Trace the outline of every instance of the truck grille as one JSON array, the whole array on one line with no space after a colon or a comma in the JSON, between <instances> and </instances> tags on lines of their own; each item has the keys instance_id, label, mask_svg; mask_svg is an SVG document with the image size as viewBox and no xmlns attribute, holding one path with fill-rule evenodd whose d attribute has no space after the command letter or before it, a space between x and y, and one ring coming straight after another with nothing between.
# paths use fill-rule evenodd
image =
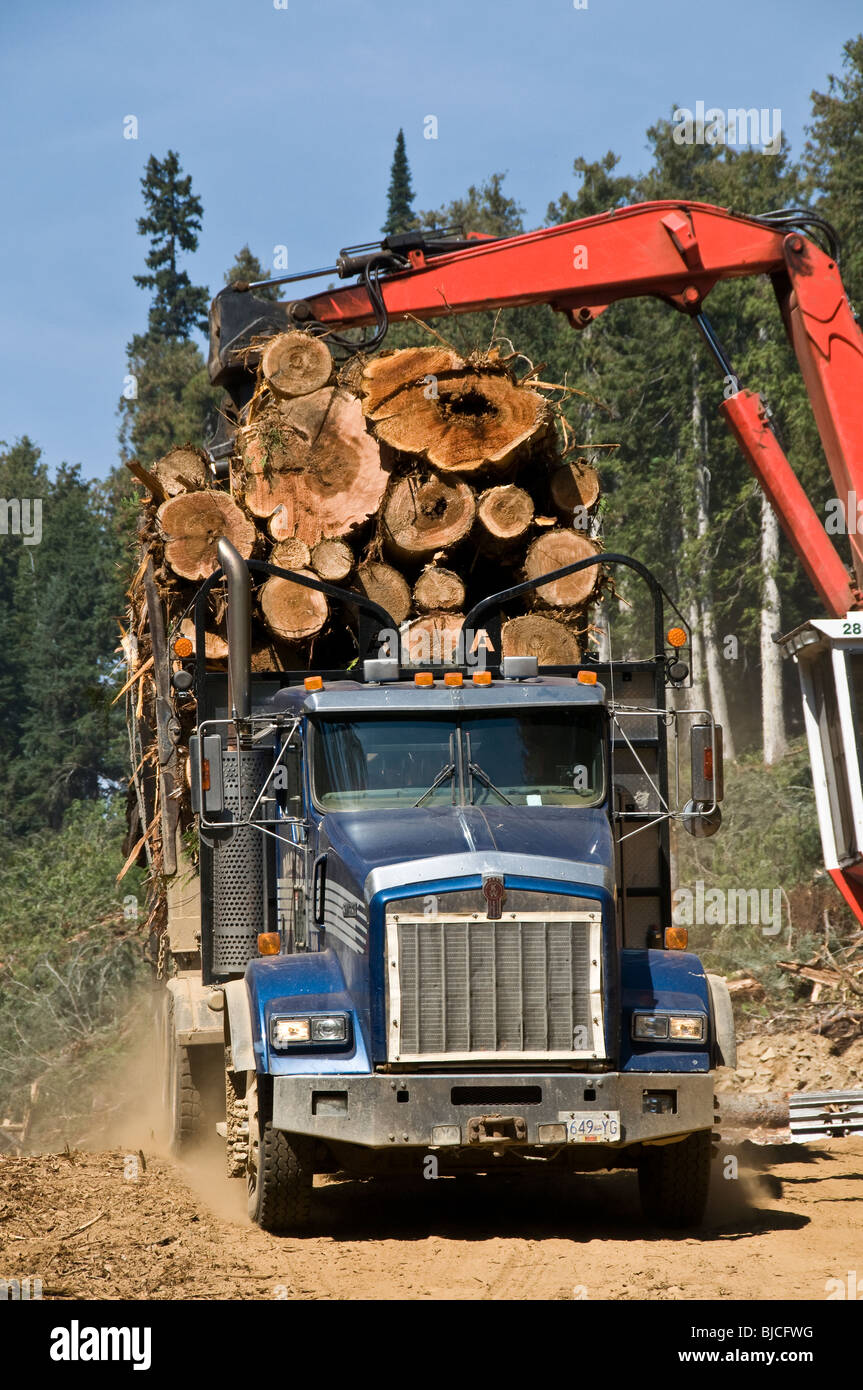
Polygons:
<instances>
[{"instance_id":1,"label":"truck grille","mask_svg":"<svg viewBox=\"0 0 863 1390\"><path fill-rule=\"evenodd\" d=\"M599 1058L605 1056L600 987L600 913L519 913L497 921L481 920L476 913L430 918L394 914L388 917L389 1060L403 1062L495 1058L500 1059Z\"/></svg>"}]
</instances>

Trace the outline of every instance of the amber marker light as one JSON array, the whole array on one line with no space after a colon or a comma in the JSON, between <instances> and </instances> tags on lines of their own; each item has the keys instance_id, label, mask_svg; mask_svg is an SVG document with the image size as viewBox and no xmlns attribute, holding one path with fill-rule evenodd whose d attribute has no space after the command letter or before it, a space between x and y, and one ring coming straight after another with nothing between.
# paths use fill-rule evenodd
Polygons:
<instances>
[{"instance_id":1,"label":"amber marker light","mask_svg":"<svg viewBox=\"0 0 863 1390\"><path fill-rule=\"evenodd\" d=\"M429 687L433 685L434 681L433 673L429 672L417 672L414 677L414 682L416 686L423 687Z\"/></svg>"},{"instance_id":2,"label":"amber marker light","mask_svg":"<svg viewBox=\"0 0 863 1390\"><path fill-rule=\"evenodd\" d=\"M473 673L472 680L475 685L490 685L492 682L492 676L490 671L481 671Z\"/></svg>"},{"instance_id":3,"label":"amber marker light","mask_svg":"<svg viewBox=\"0 0 863 1390\"><path fill-rule=\"evenodd\" d=\"M584 670L578 671L577 678L578 682L588 685L595 685L597 682L597 676L594 671Z\"/></svg>"},{"instance_id":4,"label":"amber marker light","mask_svg":"<svg viewBox=\"0 0 863 1390\"><path fill-rule=\"evenodd\" d=\"M176 656L182 660L192 655L194 648L192 641L188 637L180 636L173 642L173 649Z\"/></svg>"},{"instance_id":5,"label":"amber marker light","mask_svg":"<svg viewBox=\"0 0 863 1390\"><path fill-rule=\"evenodd\" d=\"M322 677L318 676L309 676L304 679L304 686L306 690L310 692L322 689L323 685Z\"/></svg>"},{"instance_id":6,"label":"amber marker light","mask_svg":"<svg viewBox=\"0 0 863 1390\"><path fill-rule=\"evenodd\" d=\"M673 926L665 929L664 938L665 948L669 950L686 950L688 943L688 931L685 927L677 926Z\"/></svg>"},{"instance_id":7,"label":"amber marker light","mask_svg":"<svg viewBox=\"0 0 863 1390\"><path fill-rule=\"evenodd\" d=\"M444 676L444 685L448 687L460 687L463 683L463 675L459 672L447 672Z\"/></svg>"},{"instance_id":8,"label":"amber marker light","mask_svg":"<svg viewBox=\"0 0 863 1390\"><path fill-rule=\"evenodd\" d=\"M258 934L257 940L258 950L260 955L276 955L280 953L281 945L281 940L278 932L266 932Z\"/></svg>"},{"instance_id":9,"label":"amber marker light","mask_svg":"<svg viewBox=\"0 0 863 1390\"><path fill-rule=\"evenodd\" d=\"M676 649L681 648L687 644L687 635L684 629L677 627L672 627L666 635L669 645Z\"/></svg>"}]
</instances>

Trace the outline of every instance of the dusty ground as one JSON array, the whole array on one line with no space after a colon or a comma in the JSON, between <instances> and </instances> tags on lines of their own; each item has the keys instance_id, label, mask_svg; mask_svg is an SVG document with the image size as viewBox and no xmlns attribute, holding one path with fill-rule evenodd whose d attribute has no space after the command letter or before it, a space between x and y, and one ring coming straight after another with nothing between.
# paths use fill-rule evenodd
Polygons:
<instances>
[{"instance_id":1,"label":"dusty ground","mask_svg":"<svg viewBox=\"0 0 863 1390\"><path fill-rule=\"evenodd\" d=\"M53 1154L0 1158L0 1278L40 1277L44 1297L56 1299L553 1299L647 1299L824 1300L827 1281L863 1273L863 1137L809 1145L734 1143L727 1137L720 1147L705 1226L699 1234L674 1239L642 1225L634 1173L565 1177L534 1173L504 1177L359 1182L318 1179L315 1231L304 1238L268 1236L246 1221L244 1184L226 1180L218 1148L201 1155L195 1164L179 1164L161 1155L157 1120L140 1102L156 1090L139 1058L109 1103L103 1097L86 1131L69 1124L69 1154L52 1142ZM827 1040L801 1032L743 1040L738 1074L723 1074L718 1088L747 1092L863 1087L863 1039L836 1058Z\"/></svg>"},{"instance_id":2,"label":"dusty ground","mask_svg":"<svg viewBox=\"0 0 863 1390\"><path fill-rule=\"evenodd\" d=\"M863 1139L845 1139L808 1147L783 1145L768 1149L748 1144L719 1150L708 1216L702 1233L673 1240L642 1226L634 1176L626 1173L569 1178L469 1178L391 1183L319 1180L316 1230L305 1238L268 1236L246 1222L242 1184L222 1178L216 1157L193 1169L151 1155L135 1174L124 1150L0 1159L0 1277L39 1276L47 1299L224 1299L645 1299L824 1300L826 1281L863 1269ZM739 1177L723 1178L728 1153L739 1158Z\"/></svg>"}]
</instances>

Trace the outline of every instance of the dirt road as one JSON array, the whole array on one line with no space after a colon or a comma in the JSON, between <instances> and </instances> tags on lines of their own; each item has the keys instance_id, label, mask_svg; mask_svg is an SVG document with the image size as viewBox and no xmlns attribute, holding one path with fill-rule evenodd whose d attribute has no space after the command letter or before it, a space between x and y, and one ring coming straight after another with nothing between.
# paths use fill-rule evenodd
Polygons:
<instances>
[{"instance_id":1,"label":"dirt road","mask_svg":"<svg viewBox=\"0 0 863 1390\"><path fill-rule=\"evenodd\" d=\"M546 1179L541 1175L391 1183L319 1180L316 1230L307 1237L272 1238L246 1223L243 1184L222 1178L216 1155L194 1170L145 1153L146 1168L123 1150L0 1159L0 1277L40 1277L45 1298L117 1299L553 1299L825 1299L827 1281L863 1271L863 1139L845 1139L814 1146L721 1147L706 1224L699 1235L673 1239L644 1228L639 1217L635 1177L625 1173ZM727 1153L739 1159L739 1177L724 1178Z\"/></svg>"}]
</instances>

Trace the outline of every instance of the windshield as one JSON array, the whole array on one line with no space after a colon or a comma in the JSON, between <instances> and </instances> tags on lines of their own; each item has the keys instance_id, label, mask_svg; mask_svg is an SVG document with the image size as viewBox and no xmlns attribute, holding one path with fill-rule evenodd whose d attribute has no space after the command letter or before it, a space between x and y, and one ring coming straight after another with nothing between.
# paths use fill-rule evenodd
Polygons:
<instances>
[{"instance_id":1,"label":"windshield","mask_svg":"<svg viewBox=\"0 0 863 1390\"><path fill-rule=\"evenodd\" d=\"M598 709L569 706L443 716L317 717L314 721L312 762L314 799L322 810L407 808L467 804L487 806L585 806L598 804L604 797L604 764L601 714Z\"/></svg>"}]
</instances>

